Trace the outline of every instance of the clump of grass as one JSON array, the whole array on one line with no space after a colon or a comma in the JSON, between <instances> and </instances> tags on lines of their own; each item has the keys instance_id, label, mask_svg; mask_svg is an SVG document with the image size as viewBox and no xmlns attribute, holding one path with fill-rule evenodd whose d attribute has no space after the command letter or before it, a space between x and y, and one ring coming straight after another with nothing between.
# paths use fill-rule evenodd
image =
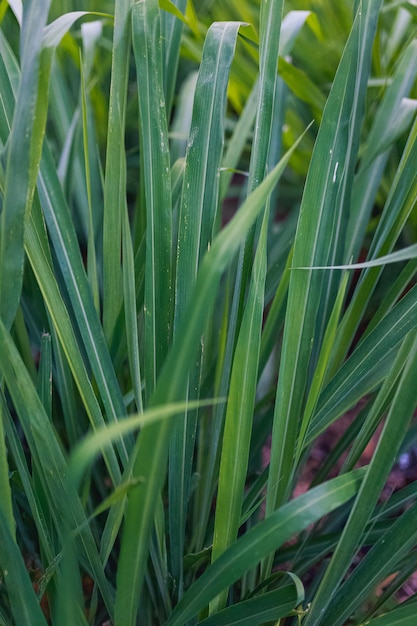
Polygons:
<instances>
[{"instance_id":1,"label":"clump of grass","mask_svg":"<svg viewBox=\"0 0 417 626\"><path fill-rule=\"evenodd\" d=\"M91 2L88 11L74 11L71 1L1 4L0 71L1 208L0 215L0 622L5 625L164 624L171 626L281 623L315 625L407 623L415 608L415 596L398 605L395 594L416 567L416 485L412 483L381 504L378 499L398 455L415 445L417 314L415 220L417 138L415 91L417 47L413 34L414 9L374 0L342 3L342 13L295 10L281 0L239 3L239 15L254 26L236 21L234 2L228 9L183 1ZM317 437L361 400L363 407L303 496L292 495ZM381 422L383 427L368 467L354 469ZM311 61L311 44L330 53ZM339 476L328 478L345 453ZM374 595L387 578L391 581L381 596ZM352 564L365 547L367 552L354 570Z\"/></svg>"}]
</instances>

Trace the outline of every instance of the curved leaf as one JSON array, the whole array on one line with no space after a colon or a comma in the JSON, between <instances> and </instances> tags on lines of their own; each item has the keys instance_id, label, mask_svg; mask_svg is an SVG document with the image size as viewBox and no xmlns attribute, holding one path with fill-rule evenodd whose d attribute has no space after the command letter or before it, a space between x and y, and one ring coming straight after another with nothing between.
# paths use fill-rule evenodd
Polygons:
<instances>
[{"instance_id":1,"label":"curved leaf","mask_svg":"<svg viewBox=\"0 0 417 626\"><path fill-rule=\"evenodd\" d=\"M240 538L213 563L187 591L174 610L168 621L166 626L182 626L209 603L211 599L263 559L271 554L288 539L353 497L358 489L364 470L356 470L353 472L336 478L312 490L280 508Z\"/></svg>"}]
</instances>

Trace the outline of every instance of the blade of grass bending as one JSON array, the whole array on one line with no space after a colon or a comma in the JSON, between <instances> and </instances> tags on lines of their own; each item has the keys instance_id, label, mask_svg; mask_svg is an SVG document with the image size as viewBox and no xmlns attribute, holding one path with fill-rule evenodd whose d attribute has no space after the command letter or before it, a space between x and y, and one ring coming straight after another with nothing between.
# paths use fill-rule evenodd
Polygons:
<instances>
[{"instance_id":1,"label":"blade of grass bending","mask_svg":"<svg viewBox=\"0 0 417 626\"><path fill-rule=\"evenodd\" d=\"M297 142L257 189L247 199L231 221L216 238L204 258L198 274L194 295L168 355L152 400L152 407L183 399L186 390L190 364L198 351L201 337L212 309L222 274L237 252L247 232L265 205L268 197L287 164ZM116 624L134 625L140 593L145 573L149 542L156 502L164 480L171 429L169 423L144 427L140 434L134 451L135 461L133 476L143 476L143 484L133 489L129 495L117 575L117 586L115 606Z\"/></svg>"},{"instance_id":2,"label":"blade of grass bending","mask_svg":"<svg viewBox=\"0 0 417 626\"><path fill-rule=\"evenodd\" d=\"M240 523L247 471L257 382L261 332L263 316L266 269L267 229L269 221L268 209L264 214L262 228L255 257L251 283L240 329L233 362L222 446L213 538L212 563L236 540ZM210 604L210 613L216 613L226 605L228 588Z\"/></svg>"},{"instance_id":3,"label":"blade of grass bending","mask_svg":"<svg viewBox=\"0 0 417 626\"><path fill-rule=\"evenodd\" d=\"M187 591L174 610L166 626L181 626L186 623L226 586L231 585L262 559L273 552L288 539L353 497L358 488L364 470L355 470L355 472L338 477L312 490L280 508L241 537L209 567Z\"/></svg>"},{"instance_id":4,"label":"blade of grass bending","mask_svg":"<svg viewBox=\"0 0 417 626\"><path fill-rule=\"evenodd\" d=\"M169 345L172 326L171 257L171 244L172 218L170 165L167 121L163 87L162 56L162 45L160 31L160 14L157 0L142 0L134 5L132 12L133 46L137 71L141 137L142 141L145 195L146 205L146 252L144 312L145 320L145 349L147 356L145 360L145 392L148 400L152 393Z\"/></svg>"},{"instance_id":5,"label":"blade of grass bending","mask_svg":"<svg viewBox=\"0 0 417 626\"><path fill-rule=\"evenodd\" d=\"M21 37L21 75L8 145L5 175L5 183L2 210L0 216L0 317L10 329L16 313L22 287L24 255L24 231L30 210L38 171L46 119L46 114L36 118L40 101L46 94L42 92L45 85L40 72L40 61L42 46L42 35L47 19L50 4L50 0L40 0L39 2L26 5L23 14ZM44 99L41 105L47 108Z\"/></svg>"},{"instance_id":6,"label":"blade of grass bending","mask_svg":"<svg viewBox=\"0 0 417 626\"><path fill-rule=\"evenodd\" d=\"M47 622L42 612L21 553L10 531L10 527L4 514L0 506L0 558L2 573L15 623L21 626L47 626Z\"/></svg>"},{"instance_id":7,"label":"blade of grass bending","mask_svg":"<svg viewBox=\"0 0 417 626\"><path fill-rule=\"evenodd\" d=\"M39 397L4 324L0 320L0 366L8 389L21 424L51 510L56 530L59 534L63 529L62 520L66 518L69 529L80 528L79 539L85 561L91 571L92 576L98 585L107 609L112 616L113 610L113 601L96 545L79 498L72 484L67 479L68 467L64 457L61 445L57 438L51 422L45 412ZM61 538L65 544L66 538Z\"/></svg>"},{"instance_id":8,"label":"blade of grass bending","mask_svg":"<svg viewBox=\"0 0 417 626\"><path fill-rule=\"evenodd\" d=\"M106 446L120 436L125 434L171 418L182 413L189 402L173 402L159 407L145 409L143 413L139 413L135 415L131 415L120 422L116 424L106 425L95 432L88 435L76 446L72 452L70 466L70 472L73 482L78 489L83 475L89 465L102 450L102 448ZM224 401L216 399L198 400L190 403L192 409L198 406L206 407ZM126 471L127 476L126 480L134 484L136 480L143 482L141 478L131 478ZM132 456L129 464L133 463Z\"/></svg>"},{"instance_id":9,"label":"blade of grass bending","mask_svg":"<svg viewBox=\"0 0 417 626\"><path fill-rule=\"evenodd\" d=\"M363 262L343 265L337 265L315 266L309 268L305 267L292 267L293 270L299 269L300 270L346 270L363 269L375 267L384 267L389 264L417 258L417 243L400 250L396 251L378 258Z\"/></svg>"},{"instance_id":10,"label":"blade of grass bending","mask_svg":"<svg viewBox=\"0 0 417 626\"><path fill-rule=\"evenodd\" d=\"M267 0L262 0L260 10L259 55L259 82L258 103L249 175L248 194L264 179L267 162L273 113L274 108L275 86L277 78L277 68L281 26L284 0L275 0L271 2Z\"/></svg>"},{"instance_id":11,"label":"blade of grass bending","mask_svg":"<svg viewBox=\"0 0 417 626\"><path fill-rule=\"evenodd\" d=\"M126 181L125 126L127 95L131 42L131 11L134 0L115 0L115 16L112 51L112 61L106 158L104 194L103 235L103 320L104 332L108 346L112 344L114 330L122 303L120 271L122 214L125 205Z\"/></svg>"},{"instance_id":12,"label":"blade of grass bending","mask_svg":"<svg viewBox=\"0 0 417 626\"><path fill-rule=\"evenodd\" d=\"M224 137L224 122L230 67L233 59L240 22L215 23L209 28L204 45L201 63L196 85L190 133L186 156L182 193L179 214L176 276L175 289L174 337L184 319L193 291L200 262L211 243L218 203L219 181L219 170L222 156ZM183 558L186 515L189 496L197 419L197 411L186 411L183 419L174 423L169 456L169 519L172 573L178 585L178 595L182 595ZM203 346L201 346L197 359L191 363L187 398L193 400L197 398L201 375Z\"/></svg>"},{"instance_id":13,"label":"blade of grass bending","mask_svg":"<svg viewBox=\"0 0 417 626\"><path fill-rule=\"evenodd\" d=\"M255 626L276 620L294 614L293 611L304 601L304 593L297 592L297 586L293 583L277 590L265 593L260 596L239 602L200 622L198 622L199 626Z\"/></svg>"},{"instance_id":14,"label":"blade of grass bending","mask_svg":"<svg viewBox=\"0 0 417 626\"><path fill-rule=\"evenodd\" d=\"M306 625L318 624L329 625L334 623L330 618L331 612L335 610L333 602L336 593L358 547L362 534L374 508L382 488L392 466L408 427L411 418L417 405L417 388L415 384L415 374L417 366L417 331L412 331L404 339L402 349L410 353L397 387L396 392L381 435L346 524L334 553L312 602L311 608L306 619Z\"/></svg>"},{"instance_id":15,"label":"blade of grass bending","mask_svg":"<svg viewBox=\"0 0 417 626\"><path fill-rule=\"evenodd\" d=\"M415 619L417 608L417 598L413 595L411 598L395 608L390 612L372 619L366 622L366 626L410 626Z\"/></svg>"},{"instance_id":16,"label":"blade of grass bending","mask_svg":"<svg viewBox=\"0 0 417 626\"><path fill-rule=\"evenodd\" d=\"M313 153L302 201L294 248L293 265L297 267L309 258L308 265L321 264L313 261L319 259L328 260L330 240L339 241L341 225L335 213L335 203L346 191L344 178L354 165L348 159L356 160L354 136L347 137L353 94L348 94L360 80L362 90L363 76L356 77L356 63L362 19L368 24L368 36L372 39L381 0L368 2L361 15L356 18L333 84L326 106ZM316 272L293 272L290 278L288 302L276 399L273 429L267 502L267 516L288 497L293 467L293 457L299 421L303 406L316 321L322 290L323 276ZM264 575L268 574L271 564L270 560L264 566Z\"/></svg>"}]
</instances>

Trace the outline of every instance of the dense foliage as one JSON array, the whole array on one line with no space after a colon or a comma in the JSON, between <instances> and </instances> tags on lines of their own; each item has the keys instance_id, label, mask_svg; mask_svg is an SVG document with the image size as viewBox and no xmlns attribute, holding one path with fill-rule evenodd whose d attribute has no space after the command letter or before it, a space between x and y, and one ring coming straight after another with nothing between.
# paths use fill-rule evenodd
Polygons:
<instances>
[{"instance_id":1,"label":"dense foliage","mask_svg":"<svg viewBox=\"0 0 417 626\"><path fill-rule=\"evenodd\" d=\"M416 11L415 2L351 1L209 0L1 0L0 5L0 625L5 626L144 625L203 626L275 624L314 626L410 624L416 611L417 596L397 595L417 566L417 482L388 494L384 487L398 459L410 456L416 444L417 368L417 230ZM318 439L342 418L348 425L311 473L311 461ZM373 450L364 468L364 450Z\"/></svg>"}]
</instances>

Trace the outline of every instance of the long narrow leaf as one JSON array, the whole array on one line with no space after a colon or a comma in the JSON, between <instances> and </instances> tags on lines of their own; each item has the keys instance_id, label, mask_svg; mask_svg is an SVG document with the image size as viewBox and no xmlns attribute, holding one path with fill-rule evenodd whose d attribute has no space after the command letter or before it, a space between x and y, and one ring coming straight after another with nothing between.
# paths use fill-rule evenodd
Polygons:
<instances>
[{"instance_id":1,"label":"long narrow leaf","mask_svg":"<svg viewBox=\"0 0 417 626\"><path fill-rule=\"evenodd\" d=\"M263 305L266 270L266 239L269 214L266 212L255 258L252 279L235 352L224 431L216 507L212 556L213 562L236 540L241 516L249 453L258 369L263 311ZM216 612L226 604L227 590L211 604L211 612Z\"/></svg>"},{"instance_id":2,"label":"long narrow leaf","mask_svg":"<svg viewBox=\"0 0 417 626\"><path fill-rule=\"evenodd\" d=\"M181 401L185 394L189 372L189 364L195 357L201 335L213 306L217 290L223 271L233 258L247 231L253 224L289 160L290 150L265 180L248 198L234 218L214 241L200 268L196 284L194 298L179 330L160 377L152 402L153 406L175 401ZM135 463L133 475L143 477L144 481L142 485L133 489L129 497L119 563L117 591L115 608L116 623L133 624L135 619L139 595L145 572L151 526L157 498L163 483L171 425L166 423L144 428L139 437L135 450Z\"/></svg>"},{"instance_id":3,"label":"long narrow leaf","mask_svg":"<svg viewBox=\"0 0 417 626\"><path fill-rule=\"evenodd\" d=\"M193 293L197 272L201 259L211 244L216 214L218 208L219 174L224 138L224 118L230 67L233 59L238 31L240 26L239 22L214 23L208 30L195 91L193 113L185 164L183 187L179 213L177 257L175 291L174 336L181 324ZM185 528L185 520L189 495L197 418L196 412L186 412L183 419L174 425L170 448L169 487L170 510L169 515L172 572L179 585L179 596L182 592L183 539ZM190 372L188 399L196 399L195 389L200 387L203 345Z\"/></svg>"},{"instance_id":4,"label":"long narrow leaf","mask_svg":"<svg viewBox=\"0 0 417 626\"><path fill-rule=\"evenodd\" d=\"M131 9L133 5L133 0L115 0L115 17L112 52L112 65L107 139L104 202L103 245L103 320L105 336L109 345L112 341L114 330L121 306L120 256L121 248L121 235L122 215L126 200L126 158L124 150L124 140L130 53L131 43Z\"/></svg>"},{"instance_id":5,"label":"long narrow leaf","mask_svg":"<svg viewBox=\"0 0 417 626\"><path fill-rule=\"evenodd\" d=\"M351 498L357 490L362 472L358 470L352 474L341 476L318 487L282 507L243 536L209 567L199 579L192 585L174 610L166 626L181 626L194 616L201 609L218 593L224 588L225 580L229 583L238 579L246 571L279 547L282 543L301 530Z\"/></svg>"},{"instance_id":6,"label":"long narrow leaf","mask_svg":"<svg viewBox=\"0 0 417 626\"><path fill-rule=\"evenodd\" d=\"M0 316L9 329L16 314L22 285L24 253L24 229L31 206L41 154L41 150L46 120L45 115L35 126L33 123L39 103L39 97L45 97L44 93L38 94L38 87L42 93L44 87L40 79L40 59L42 47L42 34L48 15L50 0L40 0L36 5L31 2L23 13L21 54L22 72L7 153L7 158L3 204L0 219Z\"/></svg>"},{"instance_id":7,"label":"long narrow leaf","mask_svg":"<svg viewBox=\"0 0 417 626\"><path fill-rule=\"evenodd\" d=\"M162 364L168 348L172 324L171 303L172 299L171 288L171 184L167 122L163 86L162 59L162 44L160 32L160 15L157 0L143 0L134 6L132 14L133 44L138 77L140 122L142 141L147 224L146 239L145 300L144 304L145 326L145 349L147 354L145 374L146 392L147 398L151 396Z\"/></svg>"},{"instance_id":8,"label":"long narrow leaf","mask_svg":"<svg viewBox=\"0 0 417 626\"><path fill-rule=\"evenodd\" d=\"M15 540L10 532L10 527L0 507L0 563L15 623L24 626L47 626L47 622L42 612L31 582L22 556Z\"/></svg>"},{"instance_id":9,"label":"long narrow leaf","mask_svg":"<svg viewBox=\"0 0 417 626\"><path fill-rule=\"evenodd\" d=\"M364 40L372 40L376 26L376 22L381 0L366 2L358 12L329 96L314 150L304 192L294 249L293 266L320 265L319 259L327 260L336 250L336 241L340 246L342 212L356 157L357 126L361 118L361 100L365 94L368 66L366 59L359 58L361 54L370 56L370 48L361 49L359 39L361 32ZM268 515L288 497L292 472L293 456L299 420L308 379L308 373L312 344L316 329L316 318L321 298L323 276L313 271L302 273L294 272L290 279L288 303L276 400L272 439L267 508ZM354 128L350 129L353 105L355 113L353 121ZM327 318L327 305L323 304L323 315ZM335 210L336 202L340 208Z\"/></svg>"},{"instance_id":10,"label":"long narrow leaf","mask_svg":"<svg viewBox=\"0 0 417 626\"><path fill-rule=\"evenodd\" d=\"M329 616L327 609L332 606L333 596L349 566L361 535L376 503L379 494L397 454L410 420L417 405L417 389L413 383L417 364L417 334L413 332L404 339L405 349L409 351L409 357L397 388L395 396L376 449L357 497L336 549L315 596L311 609L306 620L306 624L314 625L323 623L328 625L336 623Z\"/></svg>"}]
</instances>

